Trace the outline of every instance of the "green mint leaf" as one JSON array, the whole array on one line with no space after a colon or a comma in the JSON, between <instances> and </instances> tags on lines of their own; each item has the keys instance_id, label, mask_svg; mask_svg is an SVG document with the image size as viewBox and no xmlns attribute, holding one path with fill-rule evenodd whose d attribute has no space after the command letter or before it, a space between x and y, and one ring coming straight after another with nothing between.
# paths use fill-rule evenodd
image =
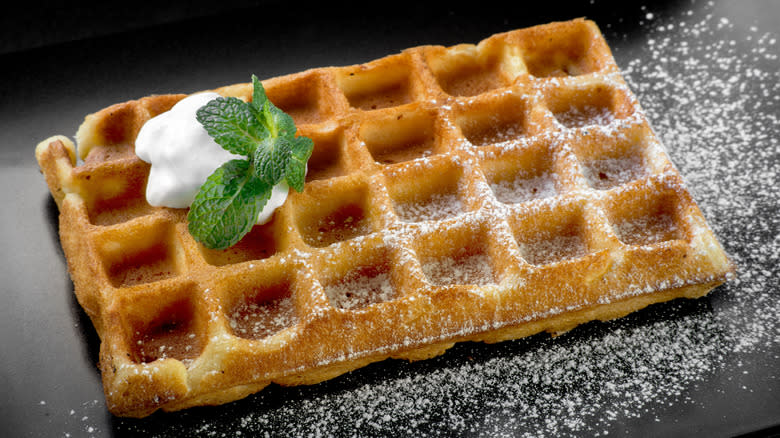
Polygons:
<instances>
[{"instance_id":1,"label":"green mint leaf","mask_svg":"<svg viewBox=\"0 0 780 438\"><path fill-rule=\"evenodd\" d=\"M287 137L291 137L295 135L296 131L296 127L291 116L287 114L267 100L263 108L263 113L266 121L267 121L269 130L272 136Z\"/></svg>"},{"instance_id":2,"label":"green mint leaf","mask_svg":"<svg viewBox=\"0 0 780 438\"><path fill-rule=\"evenodd\" d=\"M293 118L277 107L268 99L264 88L261 82L255 75L252 76L253 86L253 96L251 105L256 112L257 116L270 132L272 137L277 137L294 136L296 129Z\"/></svg>"},{"instance_id":3,"label":"green mint leaf","mask_svg":"<svg viewBox=\"0 0 780 438\"><path fill-rule=\"evenodd\" d=\"M251 230L255 224L259 213L270 198L272 186L255 177L249 160L231 160L220 167L207 179L196 196L188 214L189 230L192 236L206 247L214 249L222 249L232 246Z\"/></svg>"},{"instance_id":4,"label":"green mint leaf","mask_svg":"<svg viewBox=\"0 0 780 438\"><path fill-rule=\"evenodd\" d=\"M306 164L312 153L313 149L313 140L307 137L301 136L295 138L292 143L291 152L291 156L287 163L285 174L286 174L286 180L289 186L294 188L298 192L302 192L304 184L306 172Z\"/></svg>"},{"instance_id":5,"label":"green mint leaf","mask_svg":"<svg viewBox=\"0 0 780 438\"><path fill-rule=\"evenodd\" d=\"M209 102L197 111L196 117L216 143L229 152L240 155L248 155L252 154L258 143L269 136L268 128L256 117L256 113L251 110L248 104L235 97L219 97Z\"/></svg>"},{"instance_id":6,"label":"green mint leaf","mask_svg":"<svg viewBox=\"0 0 780 438\"><path fill-rule=\"evenodd\" d=\"M252 75L253 92L253 96L251 104L258 112L262 111L263 107L268 100L267 95L263 86L260 80L254 75Z\"/></svg>"},{"instance_id":7,"label":"green mint leaf","mask_svg":"<svg viewBox=\"0 0 780 438\"><path fill-rule=\"evenodd\" d=\"M273 137L264 141L257 148L252 158L255 165L255 176L273 186L284 179L288 161L290 160L292 153L292 147L293 143L286 137Z\"/></svg>"},{"instance_id":8,"label":"green mint leaf","mask_svg":"<svg viewBox=\"0 0 780 438\"><path fill-rule=\"evenodd\" d=\"M306 137L296 137L296 127L292 118L270 102L262 84L256 76L252 75L253 89L252 101L248 103L233 97L220 97L211 101L198 110L196 117L216 143L229 152L248 157L244 160L233 160L224 164L213 173L202 186L190 208L188 216L189 230L193 237L207 247L214 249L223 249L233 245L252 229L259 213L266 204L275 185L284 180L299 193L303 190L307 162L313 150L313 141Z\"/></svg>"}]
</instances>

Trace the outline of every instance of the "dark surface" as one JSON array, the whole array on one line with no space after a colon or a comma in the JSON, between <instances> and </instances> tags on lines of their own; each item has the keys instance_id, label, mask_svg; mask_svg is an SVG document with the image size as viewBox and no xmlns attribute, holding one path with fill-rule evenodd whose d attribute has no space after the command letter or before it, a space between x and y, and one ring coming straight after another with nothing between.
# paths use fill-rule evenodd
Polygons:
<instances>
[{"instance_id":1,"label":"dark surface","mask_svg":"<svg viewBox=\"0 0 780 438\"><path fill-rule=\"evenodd\" d=\"M0 393L0 436L121 436L139 434L169 436L235 436L236 432L270 431L283 437L289 429L327 434L393 435L399 431L390 420L369 428L366 406L355 406L354 415L342 408L305 429L309 413L303 407L295 416L267 415L291 403L316 409L318 401L361 391L369 397L380 396L384 379L444 382L444 396L431 395L426 417L415 426L400 418L404 431L448 435L490 435L504 431L517 435L544 431L523 429L522 423L503 430L500 424L523 413L496 409L490 387L469 393L478 395L467 402L446 398L461 395L455 382L433 376L474 362L483 374L490 364L553 347L576 349L579 344L678 319L727 320L744 284L722 286L705 299L653 306L616 323L591 323L552 342L546 335L497 345L468 344L457 346L442 357L414 364L388 360L313 387L287 389L271 386L260 395L228 405L153 416L143 420L120 419L107 414L97 367L99 342L89 320L76 302L57 234L57 209L35 164L33 149L37 142L54 133L72 136L85 115L114 103L155 93L190 92L248 80L252 73L265 78L319 66L357 64L418 45L475 42L494 33L583 15L599 23L620 65L646 55L647 27L641 25L650 10L656 17L680 15L691 9L693 20L712 13L728 17L734 25L727 37L742 40L752 27L774 32L780 17L780 2L764 1L741 2L659 2L645 7L629 2L554 2L529 10L518 1L516 10L488 3L438 7L424 1L388 3L338 7L313 2L308 10L282 2L270 2L260 9L217 9L222 14L153 26L161 20L131 15L132 30L112 35L105 27L62 33L56 38L67 42L0 55L0 185L0 217L5 260L0 267ZM609 404L600 403L599 411L583 419L585 426L567 431L576 434L622 436L732 436L753 432L770 435L780 424L780 369L777 326L769 326L769 345L737 352L713 350L713 360L722 364L708 367L701 377L664 401L653 397L639 415L609 412ZM763 266L762 284L755 289L776 309L779 270L776 259ZM54 12L45 15L79 24L88 12ZM748 244L727 244L727 250L741 260L752 252ZM764 242L776 242L779 229L775 220L770 228L762 230ZM757 212L777 216L776 196ZM608 376L595 375L586 384L597 387L610 384ZM722 222L717 231L730 237L729 222ZM45 25L29 26L29 34L45 32ZM711 334L737 340L738 334ZM26 26L16 25L23 39ZM769 110L779 113L776 100ZM722 324L727 332L736 324Z\"/></svg>"}]
</instances>

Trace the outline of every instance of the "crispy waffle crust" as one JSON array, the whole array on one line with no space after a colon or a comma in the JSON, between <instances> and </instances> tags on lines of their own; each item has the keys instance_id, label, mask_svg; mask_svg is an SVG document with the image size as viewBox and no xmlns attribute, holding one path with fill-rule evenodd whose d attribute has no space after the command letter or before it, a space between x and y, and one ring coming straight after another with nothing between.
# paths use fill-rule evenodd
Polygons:
<instances>
[{"instance_id":1,"label":"crispy waffle crust","mask_svg":"<svg viewBox=\"0 0 780 438\"><path fill-rule=\"evenodd\" d=\"M315 146L303 194L293 192L269 224L257 226L233 248L217 252L198 245L187 232L186 210L150 207L144 199L149 166L134 155L134 138L146 120L167 110L185 95L153 96L115 105L88 116L77 132L79 166L73 142L59 135L39 144L35 153L60 212L60 236L77 296L101 337L100 364L108 407L115 415L143 417L155 411L224 403L247 396L274 382L283 385L314 384L384 358L423 359L436 356L461 340L496 342L542 332L561 333L585 322L619 317L655 302L703 295L732 275L733 268L621 76L606 43L594 22L579 19L493 35L476 45L421 46L362 65L320 68L263 81L270 100L294 117L300 134L313 138ZM250 83L216 89L221 94L251 99Z\"/></svg>"}]
</instances>

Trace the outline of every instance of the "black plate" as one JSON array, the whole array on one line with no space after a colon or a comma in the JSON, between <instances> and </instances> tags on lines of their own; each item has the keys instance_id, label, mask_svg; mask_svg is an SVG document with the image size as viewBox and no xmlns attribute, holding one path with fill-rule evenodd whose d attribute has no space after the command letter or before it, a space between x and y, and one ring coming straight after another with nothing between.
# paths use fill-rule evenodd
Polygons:
<instances>
[{"instance_id":1,"label":"black plate","mask_svg":"<svg viewBox=\"0 0 780 438\"><path fill-rule=\"evenodd\" d=\"M780 426L780 333L776 321L780 311L778 194L780 159L778 26L780 1L718 2L664 2L642 7L631 2L551 2L530 8L519 1L510 6L479 1L457 6L420 2L391 2L336 6L325 3L271 2L261 7L235 10L236 1L189 11L168 7L174 22L150 26L165 21L164 11L124 7L71 11L34 10L20 16L7 14L2 27L8 38L19 36L17 51L0 55L0 117L3 139L0 149L0 220L5 259L0 266L0 338L3 342L0 357L0 436L190 436L319 435L444 435L731 436L752 432L769 434ZM540 336L493 345L466 343L435 359L416 363L387 360L315 386L294 388L269 387L259 394L228 405L157 414L142 420L116 418L107 413L96 363L99 342L91 324L75 300L57 234L57 210L38 171L32 151L37 142L52 134L73 135L84 115L117 102L154 93L190 92L248 80L252 73L265 78L317 66L359 64L415 45L475 42L494 33L581 15L597 20L617 60L717 235L740 269L738 278L697 301L684 300L653 306L615 322L587 324L561 337ZM71 38L83 38L34 49L26 46Z\"/></svg>"}]
</instances>

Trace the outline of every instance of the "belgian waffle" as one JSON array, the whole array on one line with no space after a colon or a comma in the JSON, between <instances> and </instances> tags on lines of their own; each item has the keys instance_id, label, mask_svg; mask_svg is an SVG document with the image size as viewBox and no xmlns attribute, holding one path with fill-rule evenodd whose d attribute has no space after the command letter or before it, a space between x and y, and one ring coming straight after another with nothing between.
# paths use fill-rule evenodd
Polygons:
<instances>
[{"instance_id":1,"label":"belgian waffle","mask_svg":"<svg viewBox=\"0 0 780 438\"><path fill-rule=\"evenodd\" d=\"M100 364L108 407L115 415L142 417L156 411L224 403L247 396L274 382L283 385L313 384L385 358L424 359L438 355L460 340L495 342L542 332L562 333L584 322L619 317L655 302L703 295L732 275L733 268L621 76L606 43L594 22L579 19L496 34L474 45L420 46L361 65L319 68L263 81L270 100L293 117L301 134L315 140L304 192L292 194L268 224L257 226L234 247L217 251L200 246L187 232L186 210L151 207L144 196L149 166L134 155L134 138L146 120L167 110L185 95L158 95L118 104L88 116L76 134L79 162L73 142L59 135L40 142L35 153L60 212L60 236L77 296L101 337ZM250 83L214 89L222 95L251 99Z\"/></svg>"}]
</instances>

